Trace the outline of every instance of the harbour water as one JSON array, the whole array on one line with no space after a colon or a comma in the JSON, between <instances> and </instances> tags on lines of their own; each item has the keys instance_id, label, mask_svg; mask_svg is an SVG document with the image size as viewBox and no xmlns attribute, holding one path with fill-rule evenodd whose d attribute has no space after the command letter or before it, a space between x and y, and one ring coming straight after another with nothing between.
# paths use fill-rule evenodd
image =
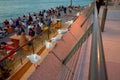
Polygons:
<instances>
[{"instance_id":1,"label":"harbour water","mask_svg":"<svg viewBox=\"0 0 120 80\"><path fill-rule=\"evenodd\" d=\"M40 10L53 8L61 5L68 6L70 5L70 0L0 0L0 22L4 21L5 19L16 18L25 14L36 12L39 12ZM78 5L82 6L86 5L92 1L94 0L71 0L73 1L73 5Z\"/></svg>"}]
</instances>

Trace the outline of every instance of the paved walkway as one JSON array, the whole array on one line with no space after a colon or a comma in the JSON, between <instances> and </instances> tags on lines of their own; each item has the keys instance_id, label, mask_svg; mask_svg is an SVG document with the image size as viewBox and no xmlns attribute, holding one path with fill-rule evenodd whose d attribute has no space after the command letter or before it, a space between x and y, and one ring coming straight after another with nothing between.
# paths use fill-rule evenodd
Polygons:
<instances>
[{"instance_id":1,"label":"paved walkway","mask_svg":"<svg viewBox=\"0 0 120 80\"><path fill-rule=\"evenodd\" d=\"M102 33L103 39L104 50L106 62L107 67L108 79L109 80L120 80L120 6L109 6L108 9L108 13L105 26L105 31Z\"/></svg>"},{"instance_id":2,"label":"paved walkway","mask_svg":"<svg viewBox=\"0 0 120 80\"><path fill-rule=\"evenodd\" d=\"M120 52L120 34L120 6L115 7L113 6L108 6L108 13L105 26L105 31L102 33L103 39L104 50L106 62L108 76L108 80L120 80ZM52 53L50 53L36 70L31 75L28 79L29 80L57 80L57 77L62 67L61 62L59 62L55 56L54 57ZM70 50L71 50L73 46L70 46L76 43L75 36L78 40L83 33L84 33L84 29L80 28L79 26L81 23L84 16L82 16L84 15L80 16L72 26L71 31L74 36L69 33L65 34L64 37L64 41L62 41L58 42L57 47L53 50L56 54L56 55L60 57L61 60L63 60L66 56L69 51ZM103 9L102 7L100 15L100 19L102 14Z\"/></svg>"},{"instance_id":3,"label":"paved walkway","mask_svg":"<svg viewBox=\"0 0 120 80\"><path fill-rule=\"evenodd\" d=\"M68 15L62 15L61 17L62 21L62 25L66 25L64 23L69 20L74 19L76 16L76 12L79 10L74 10L73 9L72 14ZM8 35L4 38L0 39L0 43L2 41L8 42L9 40L9 38L10 36L16 34L14 33L16 32L12 33ZM18 59L16 60L15 64L16 62L19 63L19 61L17 61L19 58L15 58ZM45 55L46 57L46 54L44 55L45 54L40 55L43 56L43 59ZM32 71L29 71L26 73L32 73ZM23 80L27 77L25 77L20 80ZM26 75L29 76L28 74ZM18 54L18 56L19 56L19 55ZM34 68L34 65L33 66ZM16 67L15 66L15 68L16 68ZM33 68L33 70L34 70L34 69Z\"/></svg>"},{"instance_id":4,"label":"paved walkway","mask_svg":"<svg viewBox=\"0 0 120 80\"><path fill-rule=\"evenodd\" d=\"M81 28L80 26L82 23L82 22L85 18L85 13L82 14L82 15L78 17L76 21L72 24L70 31L71 32L66 33L63 37L63 40L59 41L57 44L57 45L52 51L62 60L67 56L69 52L73 47L79 39L83 34L85 31L84 32L85 27ZM62 66L62 63L51 53L53 52L49 53L42 63L40 65L31 75L28 79L29 80L57 80L59 74L60 74Z\"/></svg>"},{"instance_id":5,"label":"paved walkway","mask_svg":"<svg viewBox=\"0 0 120 80\"><path fill-rule=\"evenodd\" d=\"M67 47L68 45L67 44L69 43L73 45L74 43L75 45L76 39L73 37L79 37L77 38L81 37L79 35L77 31L76 33L75 27L73 30L71 27L71 31L66 34L63 36L63 40L57 43L59 46L56 46L58 47L54 49L54 51L57 55L58 56L62 59L64 59L67 55L69 49L70 51L73 46ZM49 64L47 65L52 64L54 67L56 65L53 64L54 62L54 58L55 60L55 61L59 62L53 54L49 54L45 51L40 55L42 58L46 57L44 61L41 63L41 62L37 64L41 64L40 67L41 65L45 68L43 69L41 66L39 69L39 66L37 70L36 71L35 68L36 69L34 65L33 64L30 68L23 76L20 80L26 80L31 73L33 73L37 74L36 72L42 68L43 70L46 69L47 69L46 63L47 64L48 62ZM62 22L64 28L64 23L69 20L71 20L75 18L76 14L78 11L79 10L75 11L77 10L73 11L74 12L70 15L62 17ZM78 28L80 27L80 25L82 22L83 16L78 18L80 19L78 20L81 20L79 24L77 24L78 31L82 31L81 33L80 35L84 33L82 33L84 31L85 27L83 27L83 30ZM41 71L39 74L47 74L46 71L42 71L44 72ZM64 50L62 50L63 47L64 48L66 49ZM58 51L57 51L57 49L61 49ZM74 34L78 34L76 35L74 36ZM50 80L54 80L56 79L52 79ZM34 73L33 72L35 69L35 71ZM53 67L51 65L49 66ZM70 39L65 39L68 38ZM62 55L65 54L64 56ZM45 56L48 55L47 57ZM53 62L51 63L52 60ZM75 24L74 26L76 26ZM62 48L60 47L62 46ZM60 52L58 53L56 52ZM46 67L44 67L45 65ZM49 69L51 69L50 67Z\"/></svg>"}]
</instances>

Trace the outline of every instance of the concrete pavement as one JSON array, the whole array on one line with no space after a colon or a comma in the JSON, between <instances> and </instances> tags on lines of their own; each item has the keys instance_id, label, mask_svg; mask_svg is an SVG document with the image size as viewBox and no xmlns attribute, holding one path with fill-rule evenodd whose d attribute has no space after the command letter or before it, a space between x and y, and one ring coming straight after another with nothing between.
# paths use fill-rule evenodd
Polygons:
<instances>
[{"instance_id":1,"label":"concrete pavement","mask_svg":"<svg viewBox=\"0 0 120 80\"><path fill-rule=\"evenodd\" d=\"M107 68L108 80L120 80L120 75L119 77L120 73L120 6L108 6L108 12L106 21L105 28L104 32L102 34L103 38L101 39L103 39L103 43L105 56L106 64ZM52 55L53 54L48 54L48 56L46 58L41 64L33 73L28 79L29 80L57 80L57 77L61 69L62 65L57 59L57 58ZM75 37L74 39L72 35L69 34L71 33L68 33L64 35L64 41L62 41L58 42L58 46L53 50L56 54L56 55L60 57L61 60L65 58L65 57L69 51L70 50L72 49L72 46L75 42ZM77 23L74 23L78 25L72 25L71 32L75 34L73 35L79 39L80 35L84 33L84 30L79 28L78 26L82 23L79 22L80 23L75 22ZM101 11L99 16L101 20L103 8L101 8ZM82 17L80 17L79 20L82 20ZM81 32L80 34L78 33ZM70 46L65 46L68 45Z\"/></svg>"},{"instance_id":2,"label":"concrete pavement","mask_svg":"<svg viewBox=\"0 0 120 80\"><path fill-rule=\"evenodd\" d=\"M108 6L108 12L106 21L105 28L104 32L102 33L103 41L104 51L105 55L106 63L107 68L108 80L120 80L120 6ZM103 10L102 8L101 10ZM101 18L101 15L100 16Z\"/></svg>"},{"instance_id":3,"label":"concrete pavement","mask_svg":"<svg viewBox=\"0 0 120 80\"><path fill-rule=\"evenodd\" d=\"M70 51L74 46L76 44L77 40L79 40L82 35L83 35L85 31L84 32L85 27L84 29L85 25L82 29L80 26L82 23L82 22L85 18L85 13L82 14L82 15L77 18L77 19L71 26L70 32L67 33L63 35L63 40L59 41L57 44L57 45L52 51L62 60L67 56ZM60 73L62 69L62 65L63 66L61 62L51 53L49 53L42 63L40 65L31 75L28 79L29 80L57 80Z\"/></svg>"}]
</instances>

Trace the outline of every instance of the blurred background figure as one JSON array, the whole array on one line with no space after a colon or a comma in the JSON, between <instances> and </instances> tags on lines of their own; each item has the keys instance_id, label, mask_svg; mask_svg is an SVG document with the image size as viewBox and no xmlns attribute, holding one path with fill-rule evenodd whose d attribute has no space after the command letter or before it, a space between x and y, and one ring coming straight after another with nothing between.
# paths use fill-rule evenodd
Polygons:
<instances>
[{"instance_id":1,"label":"blurred background figure","mask_svg":"<svg viewBox=\"0 0 120 80\"><path fill-rule=\"evenodd\" d=\"M100 8L103 2L103 0L96 0L96 4L98 13L99 15Z\"/></svg>"},{"instance_id":2,"label":"blurred background figure","mask_svg":"<svg viewBox=\"0 0 120 80\"><path fill-rule=\"evenodd\" d=\"M116 6L120 5L120 0L113 0L114 4L114 7L118 7Z\"/></svg>"}]
</instances>

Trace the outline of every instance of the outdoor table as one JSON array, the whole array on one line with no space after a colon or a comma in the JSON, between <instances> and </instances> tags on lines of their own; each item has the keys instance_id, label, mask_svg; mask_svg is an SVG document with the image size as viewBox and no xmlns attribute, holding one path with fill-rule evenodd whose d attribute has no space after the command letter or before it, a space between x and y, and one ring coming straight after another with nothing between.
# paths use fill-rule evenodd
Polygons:
<instances>
[{"instance_id":1,"label":"outdoor table","mask_svg":"<svg viewBox=\"0 0 120 80\"><path fill-rule=\"evenodd\" d=\"M8 39L13 42L13 47L17 48L18 46L19 48L19 43L20 35L15 34L13 35ZM31 37L30 36L26 35L26 36L30 41Z\"/></svg>"}]
</instances>

